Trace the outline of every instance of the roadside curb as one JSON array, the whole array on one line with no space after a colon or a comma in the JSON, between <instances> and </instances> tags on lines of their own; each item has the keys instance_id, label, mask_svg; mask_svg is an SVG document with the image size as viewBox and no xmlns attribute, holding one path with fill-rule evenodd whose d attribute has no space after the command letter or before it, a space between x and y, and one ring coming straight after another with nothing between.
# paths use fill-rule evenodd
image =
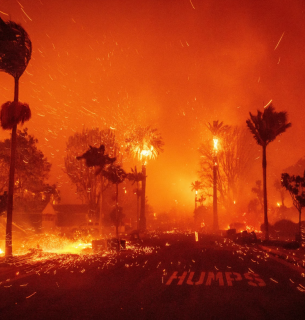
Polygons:
<instances>
[{"instance_id":1,"label":"roadside curb","mask_svg":"<svg viewBox=\"0 0 305 320\"><path fill-rule=\"evenodd\" d=\"M305 256L303 259L295 255L292 255L285 252L281 250L264 246L262 245L258 245L258 246L261 250L271 254L276 258L281 258L277 260L280 262L285 262L284 264L288 265L301 272L301 273L305 273Z\"/></svg>"}]
</instances>

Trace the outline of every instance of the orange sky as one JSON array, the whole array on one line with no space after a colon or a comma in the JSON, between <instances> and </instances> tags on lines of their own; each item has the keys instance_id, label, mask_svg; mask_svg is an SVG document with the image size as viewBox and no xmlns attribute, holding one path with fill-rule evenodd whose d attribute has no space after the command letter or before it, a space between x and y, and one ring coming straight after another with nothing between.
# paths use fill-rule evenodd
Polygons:
<instances>
[{"instance_id":1,"label":"orange sky","mask_svg":"<svg viewBox=\"0 0 305 320\"><path fill-rule=\"evenodd\" d=\"M29 34L33 45L32 59L20 82L20 101L29 103L33 118L26 124L30 133L39 139L39 147L52 163L51 182L60 182L63 203L74 202L66 176L62 171L65 144L69 136L83 127L115 127L119 137L138 124L152 125L158 128L165 142L165 152L155 161L148 164L147 172L148 176L147 189L149 201L155 208L170 208L176 204L188 207L193 206L194 195L190 190L191 182L197 180L199 156L197 149L203 139L210 137L205 124L217 119L231 125L244 125L250 111L254 113L272 99L276 111L287 110L293 127L268 147L269 175L280 175L283 169L293 164L304 155L305 137L304 133L305 101L304 79L305 75L305 32L304 1L278 0L235 1L227 0L212 1L192 0L51 0L1 0L0 5L0 17L5 20L10 19L21 24ZM0 77L0 103L13 99L13 78L1 72ZM1 130L0 138L8 137L7 133ZM255 184L255 180L248 185L249 192ZM262 178L259 170L257 179Z\"/></svg>"}]
</instances>

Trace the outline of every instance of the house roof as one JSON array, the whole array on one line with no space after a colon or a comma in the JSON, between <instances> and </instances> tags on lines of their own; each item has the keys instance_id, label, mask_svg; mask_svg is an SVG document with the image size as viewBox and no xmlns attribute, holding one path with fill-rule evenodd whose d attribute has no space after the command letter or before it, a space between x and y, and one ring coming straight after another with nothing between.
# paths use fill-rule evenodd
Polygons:
<instances>
[{"instance_id":1,"label":"house roof","mask_svg":"<svg viewBox=\"0 0 305 320\"><path fill-rule=\"evenodd\" d=\"M49 202L44 209L43 208L42 214L51 214L55 215L56 213L52 204Z\"/></svg>"},{"instance_id":2,"label":"house roof","mask_svg":"<svg viewBox=\"0 0 305 320\"><path fill-rule=\"evenodd\" d=\"M87 205L69 204L60 204L58 205L53 205L54 210L58 213L73 214L80 214L87 213L89 208L89 206Z\"/></svg>"}]
</instances>

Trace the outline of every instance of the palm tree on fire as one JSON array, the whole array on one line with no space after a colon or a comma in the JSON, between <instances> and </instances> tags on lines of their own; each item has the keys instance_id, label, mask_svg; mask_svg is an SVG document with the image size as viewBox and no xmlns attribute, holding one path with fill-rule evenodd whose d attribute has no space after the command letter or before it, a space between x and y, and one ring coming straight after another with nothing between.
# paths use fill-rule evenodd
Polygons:
<instances>
[{"instance_id":1,"label":"palm tree on fire","mask_svg":"<svg viewBox=\"0 0 305 320\"><path fill-rule=\"evenodd\" d=\"M148 159L155 159L163 150L164 143L161 136L158 132L156 128L152 128L151 126L143 127L140 126L134 130L126 140L127 146L127 151L131 153L135 157L142 162L142 180L141 201L140 224L140 230L146 230L145 204L146 177L146 164Z\"/></svg>"},{"instance_id":2,"label":"palm tree on fire","mask_svg":"<svg viewBox=\"0 0 305 320\"><path fill-rule=\"evenodd\" d=\"M291 127L291 123L287 123L287 112L276 112L273 106L270 104L265 108L263 112L257 110L257 115L252 115L250 112L250 119L246 120L247 125L258 145L262 146L262 152L263 184L264 210L264 217L265 239L268 240L269 238L268 222L267 205L267 195L266 172L267 165L266 156L266 148L269 143L275 140L278 135L286 131L287 128Z\"/></svg>"},{"instance_id":3,"label":"palm tree on fire","mask_svg":"<svg viewBox=\"0 0 305 320\"><path fill-rule=\"evenodd\" d=\"M213 227L214 231L218 231L219 227L218 221L217 202L217 176L219 172L218 167L217 155L218 151L218 138L225 134L227 130L231 127L227 125L223 125L223 122L220 122L217 120L213 122L212 126L209 122L207 126L213 136Z\"/></svg>"},{"instance_id":4,"label":"palm tree on fire","mask_svg":"<svg viewBox=\"0 0 305 320\"><path fill-rule=\"evenodd\" d=\"M15 163L16 137L17 125L19 122L23 122L30 119L31 114L28 105L19 103L18 99L19 91L19 80L26 68L31 58L32 48L31 41L26 31L17 23L10 21L4 22L0 17L0 71L4 71L14 77L14 102L8 102L2 106L1 115L1 124L4 129L12 129L11 142L11 160L9 176L9 188L8 193L7 216L6 241L5 255L8 257L12 256L12 221L13 201L14 183Z\"/></svg>"}]
</instances>

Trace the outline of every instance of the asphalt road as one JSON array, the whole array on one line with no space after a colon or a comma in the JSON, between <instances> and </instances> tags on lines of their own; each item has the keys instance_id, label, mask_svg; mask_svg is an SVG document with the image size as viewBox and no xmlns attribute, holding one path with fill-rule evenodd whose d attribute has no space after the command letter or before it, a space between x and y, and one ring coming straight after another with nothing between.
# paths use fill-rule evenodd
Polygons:
<instances>
[{"instance_id":1,"label":"asphalt road","mask_svg":"<svg viewBox=\"0 0 305 320\"><path fill-rule=\"evenodd\" d=\"M291 268L256 247L239 246L223 239L202 235L197 243L193 234L159 234L143 242L140 246L122 252L105 255L54 255L46 257L42 254L21 259L9 268L0 267L0 319L193 319L305 319L305 274L300 270Z\"/></svg>"}]
</instances>

